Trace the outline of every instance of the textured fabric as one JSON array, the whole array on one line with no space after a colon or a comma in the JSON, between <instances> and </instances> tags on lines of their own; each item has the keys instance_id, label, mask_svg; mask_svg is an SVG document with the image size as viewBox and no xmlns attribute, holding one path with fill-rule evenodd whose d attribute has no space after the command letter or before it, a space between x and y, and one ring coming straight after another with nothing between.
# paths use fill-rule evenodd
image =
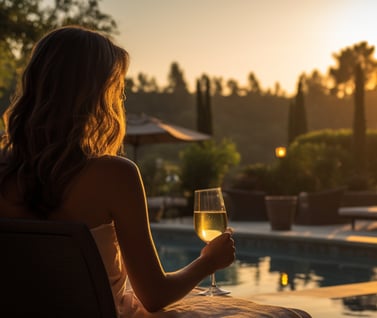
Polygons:
<instances>
[{"instance_id":1,"label":"textured fabric","mask_svg":"<svg viewBox=\"0 0 377 318\"><path fill-rule=\"evenodd\" d=\"M120 249L117 239L114 224L110 223L91 229L91 232L96 242L106 268L113 293L115 304L120 318L173 318L226 317L230 318L235 317L241 318L245 317L256 318L278 318L282 317L287 318L309 318L311 316L301 310L258 304L248 300L226 296L221 296L209 297L197 295L198 290L194 290L184 298L161 311L154 313L147 312L134 294L131 287L127 283L127 273L121 256Z\"/></svg>"},{"instance_id":2,"label":"textured fabric","mask_svg":"<svg viewBox=\"0 0 377 318\"><path fill-rule=\"evenodd\" d=\"M109 224L104 224L90 230L98 248L105 266L109 279L118 315L121 315L125 308L124 300L127 287L128 289L127 278L127 273L121 256L120 247L116 235L114 223L113 222Z\"/></svg>"},{"instance_id":3,"label":"textured fabric","mask_svg":"<svg viewBox=\"0 0 377 318\"><path fill-rule=\"evenodd\" d=\"M292 309L276 306L263 305L244 299L227 296L201 296L197 295L198 291L194 291L181 300L167 307L163 310L155 313L148 313L139 302L136 297L133 296L131 292L127 295L125 300L128 308L128 317L137 318L200 318L204 317L223 318L284 318L311 318L311 316L302 310Z\"/></svg>"}]
</instances>

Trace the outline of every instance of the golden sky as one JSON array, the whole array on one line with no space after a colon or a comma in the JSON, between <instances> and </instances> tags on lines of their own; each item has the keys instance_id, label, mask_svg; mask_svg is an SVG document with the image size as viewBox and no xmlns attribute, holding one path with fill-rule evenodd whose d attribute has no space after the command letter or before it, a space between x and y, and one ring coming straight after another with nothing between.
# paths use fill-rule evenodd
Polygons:
<instances>
[{"instance_id":1,"label":"golden sky","mask_svg":"<svg viewBox=\"0 0 377 318\"><path fill-rule=\"evenodd\" d=\"M241 86L246 86L248 74L253 71L263 89L273 88L277 81L289 95L294 94L298 76L304 72L308 74L316 69L325 74L329 66L334 66L333 53L339 53L341 49L365 41L376 47L377 41L377 0L372 0L100 0L100 8L106 13L111 14L118 24L120 33L116 38L117 42L128 50L131 56L129 75L134 76L141 72L155 78L160 86L166 85L168 73L172 62L178 62L191 89L195 87L195 79L205 73L211 76L236 79Z\"/></svg>"}]
</instances>

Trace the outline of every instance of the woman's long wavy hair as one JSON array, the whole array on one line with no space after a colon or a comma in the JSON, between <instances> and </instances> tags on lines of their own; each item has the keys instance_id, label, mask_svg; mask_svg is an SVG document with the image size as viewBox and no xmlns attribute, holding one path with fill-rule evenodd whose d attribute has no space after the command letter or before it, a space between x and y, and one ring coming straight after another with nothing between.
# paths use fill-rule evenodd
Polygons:
<instances>
[{"instance_id":1,"label":"woman's long wavy hair","mask_svg":"<svg viewBox=\"0 0 377 318\"><path fill-rule=\"evenodd\" d=\"M109 155L116 155L122 146L125 133L125 113L123 104L124 82L129 60L128 52L113 44L110 39L96 32L77 26L68 26L51 31L39 41L34 48L29 62L24 71L21 85L5 116L6 128L2 160L0 167L0 188L10 176L17 176L17 184L22 195L24 205L39 218L45 218L61 204L65 190L72 179L84 166L88 159Z\"/></svg>"}]
</instances>

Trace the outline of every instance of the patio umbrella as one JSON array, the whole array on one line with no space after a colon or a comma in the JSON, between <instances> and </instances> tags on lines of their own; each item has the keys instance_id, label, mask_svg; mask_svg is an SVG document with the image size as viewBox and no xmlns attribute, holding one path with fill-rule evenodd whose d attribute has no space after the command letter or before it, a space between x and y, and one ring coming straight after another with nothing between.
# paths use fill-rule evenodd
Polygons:
<instances>
[{"instance_id":1,"label":"patio umbrella","mask_svg":"<svg viewBox=\"0 0 377 318\"><path fill-rule=\"evenodd\" d=\"M189 142L208 140L212 137L210 136L199 132L175 125L169 124L157 118L149 116L145 114L127 114L127 132L125 140L125 143L133 146L134 150L134 160L137 161L137 151L139 146L145 144L166 143Z\"/></svg>"}]
</instances>

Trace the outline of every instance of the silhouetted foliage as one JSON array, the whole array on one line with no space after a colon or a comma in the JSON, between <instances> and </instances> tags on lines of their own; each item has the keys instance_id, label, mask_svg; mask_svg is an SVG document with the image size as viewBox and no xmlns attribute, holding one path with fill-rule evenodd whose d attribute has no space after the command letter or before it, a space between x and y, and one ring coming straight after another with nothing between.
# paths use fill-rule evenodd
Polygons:
<instances>
[{"instance_id":1,"label":"silhouetted foliage","mask_svg":"<svg viewBox=\"0 0 377 318\"><path fill-rule=\"evenodd\" d=\"M292 99L289 104L288 121L288 144L289 144L294 140L296 136L295 123L295 104Z\"/></svg>"},{"instance_id":2,"label":"silhouetted foliage","mask_svg":"<svg viewBox=\"0 0 377 318\"><path fill-rule=\"evenodd\" d=\"M240 90L239 85L237 81L233 79L231 79L227 81L227 86L229 90L230 94L231 95L233 96L238 95Z\"/></svg>"},{"instance_id":3,"label":"silhouetted foliage","mask_svg":"<svg viewBox=\"0 0 377 318\"><path fill-rule=\"evenodd\" d=\"M323 76L322 76L318 70L313 70L311 74L308 76L304 74L302 77L302 80L305 85L307 94L309 96L312 98L317 99L323 96L328 94L329 90L326 85L326 81L327 79Z\"/></svg>"},{"instance_id":4,"label":"silhouetted foliage","mask_svg":"<svg viewBox=\"0 0 377 318\"><path fill-rule=\"evenodd\" d=\"M288 128L288 143L293 142L297 136L307 133L308 129L307 122L305 105L304 98L302 78L300 78L298 83L296 96L294 101L290 104L288 121L289 119Z\"/></svg>"},{"instance_id":5,"label":"silhouetted foliage","mask_svg":"<svg viewBox=\"0 0 377 318\"><path fill-rule=\"evenodd\" d=\"M0 42L5 42L22 57L27 56L35 42L45 33L50 30L64 25L77 24L96 30L100 30L109 34L116 32L117 28L116 23L111 16L103 13L100 9L98 0L92 0L88 1L82 0L55 0L52 7L43 5L41 0L15 0L11 1L5 0L0 0Z\"/></svg>"},{"instance_id":6,"label":"silhouetted foliage","mask_svg":"<svg viewBox=\"0 0 377 318\"><path fill-rule=\"evenodd\" d=\"M168 86L166 90L169 93L188 93L187 85L184 76L183 72L180 68L177 62L173 62L171 65L170 71L168 77Z\"/></svg>"},{"instance_id":7,"label":"silhouetted foliage","mask_svg":"<svg viewBox=\"0 0 377 318\"><path fill-rule=\"evenodd\" d=\"M203 99L202 94L201 83L200 79L197 79L196 84L196 127L198 131L202 131L203 128L201 128L205 125L203 121L204 121L204 116L202 115L203 111Z\"/></svg>"},{"instance_id":8,"label":"silhouetted foliage","mask_svg":"<svg viewBox=\"0 0 377 318\"><path fill-rule=\"evenodd\" d=\"M192 215L192 195L196 189L200 189L214 187L222 186L223 181L226 174L232 166L239 164L240 156L234 143L225 139L218 143L212 140L205 141L201 144L195 143L191 144L180 153L181 170L180 177L182 189L186 192L189 199L188 211L188 215Z\"/></svg>"},{"instance_id":9,"label":"silhouetted foliage","mask_svg":"<svg viewBox=\"0 0 377 318\"><path fill-rule=\"evenodd\" d=\"M213 135L213 125L211 103L211 95L210 93L211 89L209 77L207 75L203 75L201 79L197 81L196 91L197 101L197 112L196 117L197 115L197 130L205 134ZM203 88L204 85L204 90Z\"/></svg>"},{"instance_id":10,"label":"silhouetted foliage","mask_svg":"<svg viewBox=\"0 0 377 318\"><path fill-rule=\"evenodd\" d=\"M353 154L355 162L355 167L357 171L362 173L365 172L366 166L366 121L365 116L364 93L364 72L361 64L360 63L355 66L355 75L354 110L353 133Z\"/></svg>"},{"instance_id":11,"label":"silhouetted foliage","mask_svg":"<svg viewBox=\"0 0 377 318\"><path fill-rule=\"evenodd\" d=\"M58 27L70 24L76 24L109 34L114 34L118 31L116 23L111 16L102 12L99 7L99 0L55 0L52 5L47 6L40 0L0 0L0 56L1 60L0 73L0 116L8 105L10 95L14 91L18 75L30 53L33 46L39 38L47 32Z\"/></svg>"},{"instance_id":12,"label":"silhouetted foliage","mask_svg":"<svg viewBox=\"0 0 377 318\"><path fill-rule=\"evenodd\" d=\"M138 83L136 87L136 90L139 92L149 93L158 91L158 86L156 81L154 77L150 78L146 74L142 73L139 73L137 76Z\"/></svg>"},{"instance_id":13,"label":"silhouetted foliage","mask_svg":"<svg viewBox=\"0 0 377 318\"><path fill-rule=\"evenodd\" d=\"M257 94L261 94L261 90L259 82L256 77L254 73L252 72L250 72L248 76L248 80L249 90L247 90L251 93Z\"/></svg>"},{"instance_id":14,"label":"silhouetted foliage","mask_svg":"<svg viewBox=\"0 0 377 318\"><path fill-rule=\"evenodd\" d=\"M220 77L215 77L212 79L213 87L213 93L215 96L218 95L222 95L223 93L223 79Z\"/></svg>"},{"instance_id":15,"label":"silhouetted foliage","mask_svg":"<svg viewBox=\"0 0 377 318\"><path fill-rule=\"evenodd\" d=\"M354 83L353 81L355 73L355 68L357 64L362 63L364 70L364 75L367 82L371 75L376 71L377 63L376 59L373 56L375 50L375 46L369 46L367 42L364 41L354 45L341 50L340 54L333 54L333 56L336 60L338 66L329 69L329 74L334 78L336 86L335 87L335 92L345 95L349 94L352 89Z\"/></svg>"},{"instance_id":16,"label":"silhouetted foliage","mask_svg":"<svg viewBox=\"0 0 377 318\"><path fill-rule=\"evenodd\" d=\"M367 165L366 171L362 174L355 173L352 155L352 141L353 135L351 129L333 130L327 129L308 133L299 137L288 147L287 156L277 161L262 164L258 163L244 166L240 171L231 181L231 186L243 189L265 191L270 194L297 194L303 191L317 191L340 187L345 187L350 190L372 190L376 188L377 182L377 130L369 130L366 136L368 152L366 157Z\"/></svg>"}]
</instances>

